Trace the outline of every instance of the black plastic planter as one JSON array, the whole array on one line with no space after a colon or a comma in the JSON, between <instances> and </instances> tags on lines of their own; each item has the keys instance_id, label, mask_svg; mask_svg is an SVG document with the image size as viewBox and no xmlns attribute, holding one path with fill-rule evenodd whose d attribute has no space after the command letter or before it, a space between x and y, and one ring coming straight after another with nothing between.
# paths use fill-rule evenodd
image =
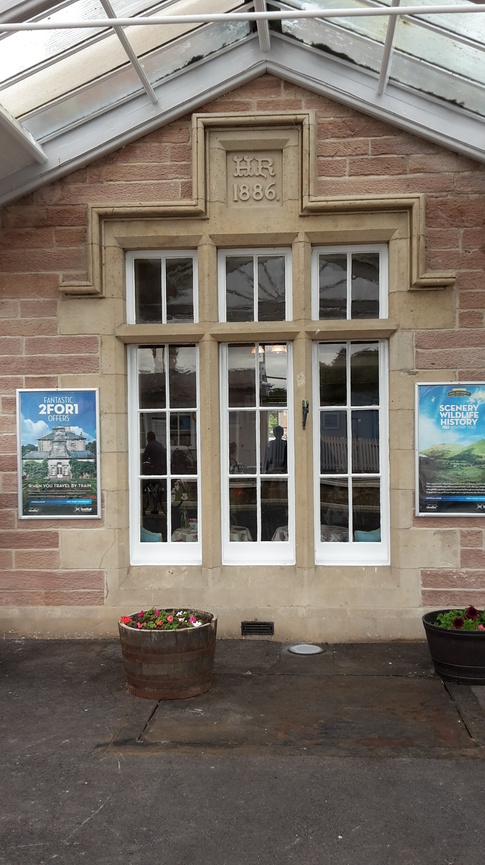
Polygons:
<instances>
[{"instance_id":1,"label":"black plastic planter","mask_svg":"<svg viewBox=\"0 0 485 865\"><path fill-rule=\"evenodd\" d=\"M485 685L485 632L477 631L452 630L439 627L434 624L438 614L448 610L441 610L426 613L422 619L435 672L443 679L459 684L476 685Z\"/></svg>"}]
</instances>

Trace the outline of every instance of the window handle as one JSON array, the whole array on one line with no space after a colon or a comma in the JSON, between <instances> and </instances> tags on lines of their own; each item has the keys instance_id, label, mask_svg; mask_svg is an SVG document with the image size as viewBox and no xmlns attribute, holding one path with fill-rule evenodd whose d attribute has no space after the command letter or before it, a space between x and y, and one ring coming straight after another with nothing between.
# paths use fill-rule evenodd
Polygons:
<instances>
[{"instance_id":1,"label":"window handle","mask_svg":"<svg viewBox=\"0 0 485 865\"><path fill-rule=\"evenodd\" d=\"M303 400L302 403L302 426L304 430L306 427L306 423L309 410L309 403L307 399L307 401Z\"/></svg>"}]
</instances>

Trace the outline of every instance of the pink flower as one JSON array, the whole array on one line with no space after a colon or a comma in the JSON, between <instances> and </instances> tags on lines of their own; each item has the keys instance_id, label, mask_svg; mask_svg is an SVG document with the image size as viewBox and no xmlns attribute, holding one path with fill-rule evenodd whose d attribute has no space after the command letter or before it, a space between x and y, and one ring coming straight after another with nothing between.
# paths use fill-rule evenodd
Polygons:
<instances>
[{"instance_id":1,"label":"pink flower","mask_svg":"<svg viewBox=\"0 0 485 865\"><path fill-rule=\"evenodd\" d=\"M483 624L479 624L477 628L477 630L480 630L485 631L485 626Z\"/></svg>"},{"instance_id":2,"label":"pink flower","mask_svg":"<svg viewBox=\"0 0 485 865\"><path fill-rule=\"evenodd\" d=\"M167 617L167 621L169 622L173 622L173 615L172 617L171 615Z\"/></svg>"},{"instance_id":3,"label":"pink flower","mask_svg":"<svg viewBox=\"0 0 485 865\"><path fill-rule=\"evenodd\" d=\"M140 623L138 623L137 627L139 628L137 629L142 629L143 627L144 626Z\"/></svg>"},{"instance_id":4,"label":"pink flower","mask_svg":"<svg viewBox=\"0 0 485 865\"><path fill-rule=\"evenodd\" d=\"M156 622L156 625L159 627L163 625L161 624L163 624L161 620L160 620Z\"/></svg>"},{"instance_id":5,"label":"pink flower","mask_svg":"<svg viewBox=\"0 0 485 865\"><path fill-rule=\"evenodd\" d=\"M191 615L189 620L190 620L191 624L192 623L196 622L196 617L192 615Z\"/></svg>"}]
</instances>

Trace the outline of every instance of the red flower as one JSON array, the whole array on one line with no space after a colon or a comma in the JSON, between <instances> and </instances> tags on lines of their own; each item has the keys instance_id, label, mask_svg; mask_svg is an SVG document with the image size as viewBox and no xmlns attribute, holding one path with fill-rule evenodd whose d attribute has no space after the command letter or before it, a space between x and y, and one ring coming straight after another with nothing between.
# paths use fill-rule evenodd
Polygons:
<instances>
[{"instance_id":1,"label":"red flower","mask_svg":"<svg viewBox=\"0 0 485 865\"><path fill-rule=\"evenodd\" d=\"M169 622L173 622L173 616L169 615L167 618L168 623Z\"/></svg>"},{"instance_id":2,"label":"red flower","mask_svg":"<svg viewBox=\"0 0 485 865\"><path fill-rule=\"evenodd\" d=\"M132 622L131 617L127 616L121 616L120 621L120 622L124 624L128 624Z\"/></svg>"},{"instance_id":3,"label":"red flower","mask_svg":"<svg viewBox=\"0 0 485 865\"><path fill-rule=\"evenodd\" d=\"M457 617L453 620L452 624L454 628L459 629L463 627L464 623L464 618L462 617Z\"/></svg>"},{"instance_id":4,"label":"red flower","mask_svg":"<svg viewBox=\"0 0 485 865\"><path fill-rule=\"evenodd\" d=\"M477 609L473 606L469 606L466 611L465 615L467 619L472 619L472 620L476 619L479 615L479 613Z\"/></svg>"}]
</instances>

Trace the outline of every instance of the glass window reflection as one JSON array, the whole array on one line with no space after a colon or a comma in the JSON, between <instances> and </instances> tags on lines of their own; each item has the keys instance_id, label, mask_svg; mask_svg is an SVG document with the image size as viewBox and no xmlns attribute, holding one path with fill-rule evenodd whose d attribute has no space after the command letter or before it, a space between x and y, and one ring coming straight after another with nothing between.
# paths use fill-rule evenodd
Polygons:
<instances>
[{"instance_id":1,"label":"glass window reflection","mask_svg":"<svg viewBox=\"0 0 485 865\"><path fill-rule=\"evenodd\" d=\"M361 343L348 341L344 343L319 344L317 353L320 375L320 450L319 454L320 484L320 533L322 542L347 542L380 541L380 471L379 358L380 346L378 342Z\"/></svg>"},{"instance_id":2,"label":"glass window reflection","mask_svg":"<svg viewBox=\"0 0 485 865\"><path fill-rule=\"evenodd\" d=\"M284 321L291 308L291 298L287 297L288 272L290 259L289 252L268 252L248 253L236 250L232 252L221 252L220 257L223 280L219 288L219 303L221 320L229 322L258 321Z\"/></svg>"},{"instance_id":3,"label":"glass window reflection","mask_svg":"<svg viewBox=\"0 0 485 865\"><path fill-rule=\"evenodd\" d=\"M127 296L128 318L130 323L142 324L147 323L194 322L196 318L197 276L197 259L195 253L175 255L171 253L146 253L144 257L133 253L127 253L127 266L132 268L133 283L129 279Z\"/></svg>"},{"instance_id":4,"label":"glass window reflection","mask_svg":"<svg viewBox=\"0 0 485 865\"><path fill-rule=\"evenodd\" d=\"M228 350L228 379L229 407L256 406L256 364L261 362L257 357L258 348L252 345L229 345Z\"/></svg>"},{"instance_id":5,"label":"glass window reflection","mask_svg":"<svg viewBox=\"0 0 485 865\"><path fill-rule=\"evenodd\" d=\"M343 254L327 254L319 256L319 319L345 319L347 312L347 256Z\"/></svg>"}]
</instances>

